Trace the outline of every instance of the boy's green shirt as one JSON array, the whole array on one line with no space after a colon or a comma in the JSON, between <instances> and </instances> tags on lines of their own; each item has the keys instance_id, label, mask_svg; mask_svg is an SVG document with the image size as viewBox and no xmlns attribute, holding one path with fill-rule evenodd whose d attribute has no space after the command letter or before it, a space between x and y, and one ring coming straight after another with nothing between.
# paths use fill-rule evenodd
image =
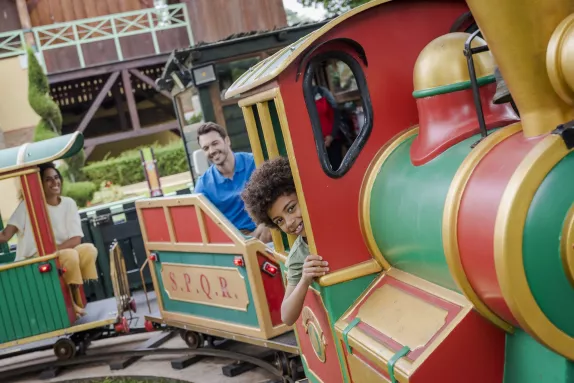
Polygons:
<instances>
[{"instance_id":1,"label":"boy's green shirt","mask_svg":"<svg viewBox=\"0 0 574 383\"><path fill-rule=\"evenodd\" d=\"M287 283L292 286L296 286L302 277L303 265L306 258L310 253L309 248L302 236L299 236L293 244L289 253L288 258L286 262L287 272Z\"/></svg>"}]
</instances>

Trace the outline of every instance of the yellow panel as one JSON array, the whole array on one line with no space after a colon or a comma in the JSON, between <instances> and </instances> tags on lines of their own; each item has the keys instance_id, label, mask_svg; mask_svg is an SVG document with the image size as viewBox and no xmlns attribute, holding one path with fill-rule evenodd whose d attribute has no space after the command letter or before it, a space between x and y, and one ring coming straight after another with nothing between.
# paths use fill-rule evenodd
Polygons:
<instances>
[{"instance_id":1,"label":"yellow panel","mask_svg":"<svg viewBox=\"0 0 574 383\"><path fill-rule=\"evenodd\" d=\"M380 374L371 367L363 362L353 355L349 354L347 359L348 361L351 376L354 382L383 383L389 383L390 381L386 378Z\"/></svg>"},{"instance_id":2,"label":"yellow panel","mask_svg":"<svg viewBox=\"0 0 574 383\"><path fill-rule=\"evenodd\" d=\"M445 323L448 312L443 309L426 302L391 285L385 284L374 292L359 310L358 315L361 321L376 329L401 344L405 345L414 350L427 344Z\"/></svg>"},{"instance_id":3,"label":"yellow panel","mask_svg":"<svg viewBox=\"0 0 574 383\"><path fill-rule=\"evenodd\" d=\"M245 281L243 277L236 268L205 266L194 266L163 263L161 272L162 278L165 284L165 290L170 299L221 307L243 311L247 311L249 300Z\"/></svg>"}]
</instances>

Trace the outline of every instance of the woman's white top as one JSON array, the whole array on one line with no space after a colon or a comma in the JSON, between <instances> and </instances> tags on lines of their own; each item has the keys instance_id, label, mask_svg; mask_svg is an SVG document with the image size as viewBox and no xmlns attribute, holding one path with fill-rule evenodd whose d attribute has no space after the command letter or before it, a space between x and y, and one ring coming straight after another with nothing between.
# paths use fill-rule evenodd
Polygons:
<instances>
[{"instance_id":1,"label":"woman's white top","mask_svg":"<svg viewBox=\"0 0 574 383\"><path fill-rule=\"evenodd\" d=\"M46 204L51 223L56 243L56 245L60 245L69 239L75 237L83 237L81 222L77 206L74 200L68 197L61 196L59 205L55 206ZM32 257L38 252L25 202L23 200L15 210L8 222L8 225L14 225L18 230L18 241L15 261L20 261Z\"/></svg>"}]
</instances>

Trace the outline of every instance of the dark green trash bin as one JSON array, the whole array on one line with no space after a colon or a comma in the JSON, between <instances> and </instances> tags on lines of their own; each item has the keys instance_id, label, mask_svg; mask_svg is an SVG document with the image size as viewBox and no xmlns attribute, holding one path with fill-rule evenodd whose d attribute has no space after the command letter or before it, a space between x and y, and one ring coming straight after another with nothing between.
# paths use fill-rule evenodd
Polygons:
<instances>
[{"instance_id":1,"label":"dark green trash bin","mask_svg":"<svg viewBox=\"0 0 574 383\"><path fill-rule=\"evenodd\" d=\"M98 300L113 297L113 288L110 276L109 261L109 249L113 242L117 241L124 256L131 291L142 289L142 281L140 275L140 269L146 259L146 253L134 201L140 198L126 200L80 211L84 233L84 241L93 243L98 250L98 258L97 263L99 274L99 281L86 286L85 289L88 300ZM144 279L147 286L151 288L152 282L148 267L144 272Z\"/></svg>"}]
</instances>

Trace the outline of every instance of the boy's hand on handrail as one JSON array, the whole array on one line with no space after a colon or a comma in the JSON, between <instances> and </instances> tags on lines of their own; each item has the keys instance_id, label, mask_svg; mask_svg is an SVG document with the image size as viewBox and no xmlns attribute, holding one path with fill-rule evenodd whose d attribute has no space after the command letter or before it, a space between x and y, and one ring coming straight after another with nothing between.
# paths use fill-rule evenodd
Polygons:
<instances>
[{"instance_id":1,"label":"boy's hand on handrail","mask_svg":"<svg viewBox=\"0 0 574 383\"><path fill-rule=\"evenodd\" d=\"M320 277L324 275L329 271L328 262L323 260L321 256L314 255L307 256L303 265L302 281L304 281L308 286L312 283L314 278Z\"/></svg>"}]
</instances>

